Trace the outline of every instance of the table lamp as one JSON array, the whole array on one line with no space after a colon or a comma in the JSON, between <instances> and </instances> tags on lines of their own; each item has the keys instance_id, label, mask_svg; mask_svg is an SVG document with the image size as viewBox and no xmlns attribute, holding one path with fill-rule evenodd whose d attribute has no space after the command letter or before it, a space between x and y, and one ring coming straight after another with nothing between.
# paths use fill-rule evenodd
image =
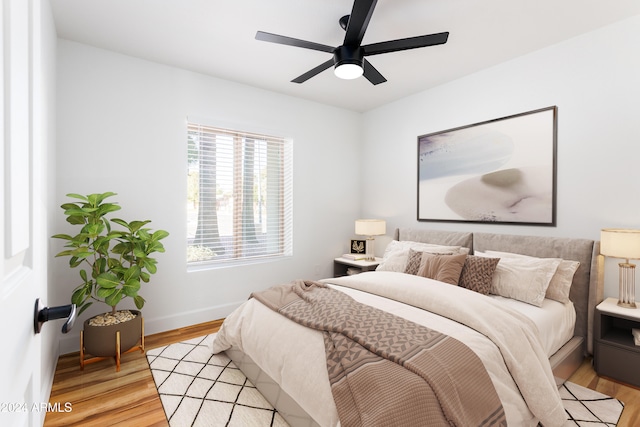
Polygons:
<instances>
[{"instance_id":1,"label":"table lamp","mask_svg":"<svg viewBox=\"0 0 640 427\"><path fill-rule=\"evenodd\" d=\"M384 220L374 219L359 219L355 221L355 234L367 236L366 249L366 260L371 261L375 261L374 241L375 243L374 236L383 235L386 233L386 223Z\"/></svg>"},{"instance_id":2,"label":"table lamp","mask_svg":"<svg viewBox=\"0 0 640 427\"><path fill-rule=\"evenodd\" d=\"M610 229L601 229L601 234L600 251L602 255L615 258L625 259L627 261L619 263L619 291L618 306L629 308L635 308L635 264L629 262L630 259L640 259L640 230L626 229Z\"/></svg>"}]
</instances>

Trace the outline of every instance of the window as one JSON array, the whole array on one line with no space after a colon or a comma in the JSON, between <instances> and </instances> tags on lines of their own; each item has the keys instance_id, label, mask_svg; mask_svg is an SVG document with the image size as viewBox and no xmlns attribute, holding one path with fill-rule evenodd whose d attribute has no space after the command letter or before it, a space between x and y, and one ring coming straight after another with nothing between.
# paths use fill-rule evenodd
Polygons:
<instances>
[{"instance_id":1,"label":"window","mask_svg":"<svg viewBox=\"0 0 640 427\"><path fill-rule=\"evenodd\" d=\"M217 128L192 123L188 123L188 178L187 257L188 265L193 265L269 258L292 255L292 142L283 138Z\"/></svg>"}]
</instances>

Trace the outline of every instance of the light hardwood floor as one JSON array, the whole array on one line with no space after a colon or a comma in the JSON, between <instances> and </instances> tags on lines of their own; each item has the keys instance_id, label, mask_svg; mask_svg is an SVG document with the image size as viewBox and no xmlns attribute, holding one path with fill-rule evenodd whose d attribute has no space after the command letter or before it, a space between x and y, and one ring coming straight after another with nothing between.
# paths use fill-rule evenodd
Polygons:
<instances>
[{"instance_id":1,"label":"light hardwood floor","mask_svg":"<svg viewBox=\"0 0 640 427\"><path fill-rule=\"evenodd\" d=\"M57 366L50 398L51 405L59 403L63 409L66 402L71 402L71 412L48 412L45 419L44 426L133 426L137 427L152 426L169 426L150 371L146 356L137 350L122 356L120 372L116 372L114 359L107 359L87 365L80 371L78 352L60 356ZM223 321L218 320L145 337L146 350L216 332Z\"/></svg>"},{"instance_id":2,"label":"light hardwood floor","mask_svg":"<svg viewBox=\"0 0 640 427\"><path fill-rule=\"evenodd\" d=\"M133 352L123 356L120 373L115 371L115 361L109 359L86 365L84 371L79 370L79 353L64 355L59 358L50 399L50 404L60 403L60 407L64 409L66 401L72 404L72 412L51 412L47 414L44 427L65 426L168 426L145 355L140 352ZM597 376L591 364L591 360L587 359L569 380L575 383L617 398L626 404L618 427L636 427L640 418L640 390ZM221 327L222 319L164 333L147 336L144 341L147 350L215 332Z\"/></svg>"}]
</instances>

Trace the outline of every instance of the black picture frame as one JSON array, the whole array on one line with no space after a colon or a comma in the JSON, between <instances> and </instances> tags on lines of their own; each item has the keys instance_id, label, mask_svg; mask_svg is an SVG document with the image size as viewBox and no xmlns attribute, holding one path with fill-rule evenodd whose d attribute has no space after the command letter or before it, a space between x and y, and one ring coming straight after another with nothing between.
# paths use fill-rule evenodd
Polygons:
<instances>
[{"instance_id":1,"label":"black picture frame","mask_svg":"<svg viewBox=\"0 0 640 427\"><path fill-rule=\"evenodd\" d=\"M417 221L510 224L556 226L557 148L557 105L518 114L418 136Z\"/></svg>"},{"instance_id":2,"label":"black picture frame","mask_svg":"<svg viewBox=\"0 0 640 427\"><path fill-rule=\"evenodd\" d=\"M366 247L367 243L365 239L351 239L350 249L350 253L355 254L366 254Z\"/></svg>"}]
</instances>

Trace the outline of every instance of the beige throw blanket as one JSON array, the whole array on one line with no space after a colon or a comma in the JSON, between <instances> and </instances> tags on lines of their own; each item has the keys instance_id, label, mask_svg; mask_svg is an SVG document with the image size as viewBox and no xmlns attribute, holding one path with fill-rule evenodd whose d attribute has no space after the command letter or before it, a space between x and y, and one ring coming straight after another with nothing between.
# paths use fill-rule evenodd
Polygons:
<instances>
[{"instance_id":1,"label":"beige throw blanket","mask_svg":"<svg viewBox=\"0 0 640 427\"><path fill-rule=\"evenodd\" d=\"M319 283L298 281L292 284L278 286L251 295L266 306L294 321L308 327L323 331L330 384L342 426L402 425L463 426L506 425L505 414L492 382L481 361L467 346L450 337L381 310L357 302L345 294Z\"/></svg>"},{"instance_id":2,"label":"beige throw blanket","mask_svg":"<svg viewBox=\"0 0 640 427\"><path fill-rule=\"evenodd\" d=\"M332 283L364 291L403 302L454 320L481 333L491 340L500 350L503 360L529 409L544 427L563 426L568 418L558 392L548 359L541 345L535 324L522 314L501 305L492 299L460 287L448 285L437 281L429 281L429 293L423 293L424 283L407 282L400 286L394 286L394 274L390 272L375 272L347 276L327 280Z\"/></svg>"}]
</instances>

